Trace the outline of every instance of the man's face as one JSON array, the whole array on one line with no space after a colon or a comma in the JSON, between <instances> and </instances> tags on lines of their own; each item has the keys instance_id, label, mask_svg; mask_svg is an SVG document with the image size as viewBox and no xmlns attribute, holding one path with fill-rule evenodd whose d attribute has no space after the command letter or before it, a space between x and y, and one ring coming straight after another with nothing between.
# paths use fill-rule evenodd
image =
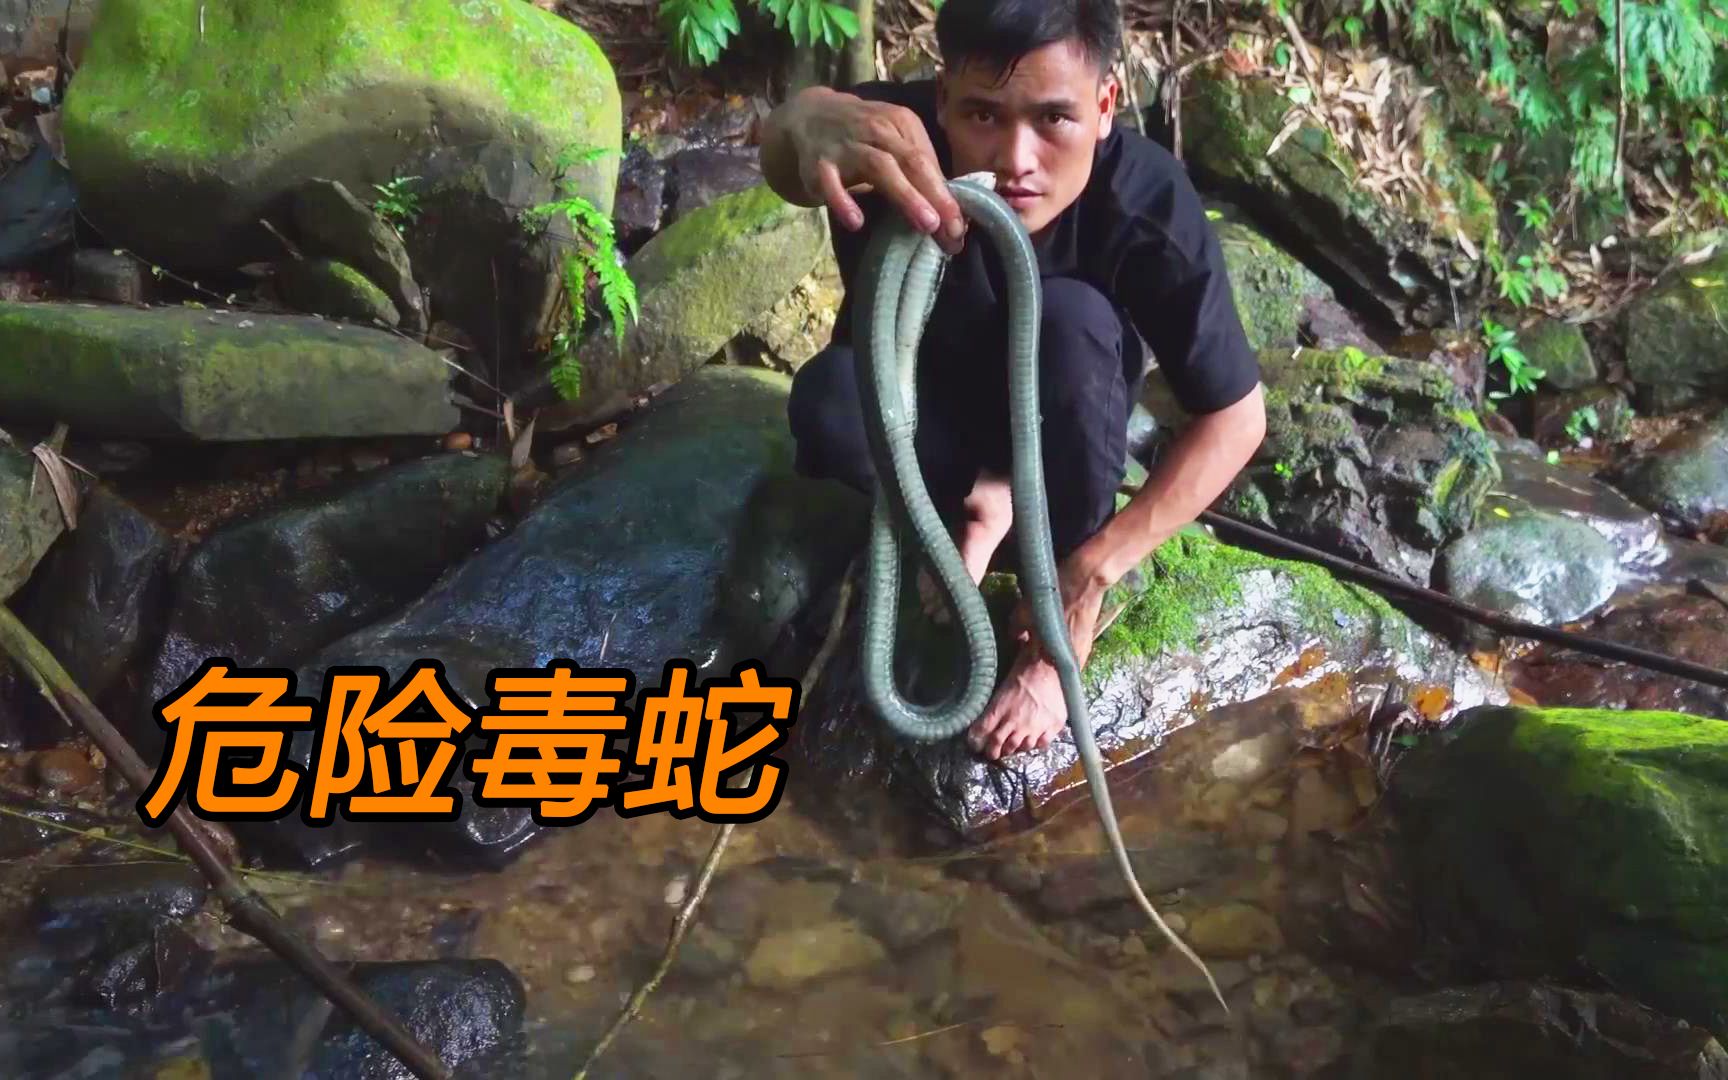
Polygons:
<instances>
[{"instance_id":1,"label":"man's face","mask_svg":"<svg viewBox=\"0 0 1728 1080\"><path fill-rule=\"evenodd\" d=\"M943 74L939 84L939 119L951 146L955 176L988 171L996 176L998 192L1015 211L1029 232L1036 235L1079 197L1089 179L1097 143L1110 133L1118 89L1114 79L1093 66L1075 42L1058 42L1022 56L1007 81L986 63L969 63Z\"/></svg>"}]
</instances>

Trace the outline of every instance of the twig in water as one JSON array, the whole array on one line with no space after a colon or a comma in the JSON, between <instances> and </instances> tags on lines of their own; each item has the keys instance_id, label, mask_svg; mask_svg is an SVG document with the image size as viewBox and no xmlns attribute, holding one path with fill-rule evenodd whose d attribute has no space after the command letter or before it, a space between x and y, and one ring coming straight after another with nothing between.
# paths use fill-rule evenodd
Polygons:
<instances>
[{"instance_id":1,"label":"twig in water","mask_svg":"<svg viewBox=\"0 0 1728 1080\"><path fill-rule=\"evenodd\" d=\"M313 946L290 928L259 894L243 884L219 853L211 836L182 804L173 809L166 822L178 843L209 882L235 927L261 941L339 1006L363 1030L374 1037L422 1080L452 1080L448 1069L375 1002L370 999ZM0 603L0 650L10 655L64 721L88 735L135 792L149 789L152 773L140 756L80 689L48 649L4 605Z\"/></svg>"},{"instance_id":2,"label":"twig in water","mask_svg":"<svg viewBox=\"0 0 1728 1080\"><path fill-rule=\"evenodd\" d=\"M590 1069L640 1011L647 999L658 987L674 963L678 949L717 869L735 828L735 823L729 822L721 826L700 869L698 879L675 919L667 945L655 970L633 994L617 1017L610 1024L575 1074L574 1080L587 1080ZM807 671L802 684L802 693L806 698L832 653L844 623L851 596L851 572L842 581L836 607L827 635ZM751 779L756 776L757 770L751 769Z\"/></svg>"}]
</instances>

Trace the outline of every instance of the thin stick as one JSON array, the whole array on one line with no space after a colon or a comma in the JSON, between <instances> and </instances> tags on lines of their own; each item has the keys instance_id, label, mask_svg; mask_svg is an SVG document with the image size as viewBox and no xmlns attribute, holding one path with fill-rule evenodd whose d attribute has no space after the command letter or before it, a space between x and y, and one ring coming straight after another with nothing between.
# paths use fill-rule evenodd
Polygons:
<instances>
[{"instance_id":1,"label":"thin stick","mask_svg":"<svg viewBox=\"0 0 1728 1080\"><path fill-rule=\"evenodd\" d=\"M654 971L638 988L602 1035L574 1076L574 1080L587 1080L590 1069L641 1010L646 1001L659 986L675 961L677 952L715 873L735 828L735 823L729 822L721 826L700 869L697 882L676 916L668 942ZM836 647L850 602L852 587L851 574L849 570L841 585L839 597L826 637L809 667L800 687L806 699Z\"/></svg>"},{"instance_id":2,"label":"thin stick","mask_svg":"<svg viewBox=\"0 0 1728 1080\"><path fill-rule=\"evenodd\" d=\"M1617 92L1617 102L1613 178L1617 194L1624 200L1624 141L1627 118L1625 83L1625 53L1623 0L1614 0Z\"/></svg>"},{"instance_id":3,"label":"thin stick","mask_svg":"<svg viewBox=\"0 0 1728 1080\"><path fill-rule=\"evenodd\" d=\"M450 1080L451 1073L388 1014L342 974L317 949L294 932L262 898L236 877L198 823L182 805L176 807L166 822L177 842L212 886L234 926L265 944L398 1058L421 1080ZM31 676L48 702L68 724L85 731L134 791L141 793L149 788L153 773L125 738L110 724L48 650L5 605L0 605L0 650L8 654Z\"/></svg>"}]
</instances>

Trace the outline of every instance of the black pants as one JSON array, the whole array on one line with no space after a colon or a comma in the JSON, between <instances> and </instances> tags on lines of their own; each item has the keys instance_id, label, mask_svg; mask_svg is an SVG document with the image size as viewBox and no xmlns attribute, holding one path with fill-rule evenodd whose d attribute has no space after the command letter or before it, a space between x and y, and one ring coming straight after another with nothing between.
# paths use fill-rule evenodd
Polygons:
<instances>
[{"instance_id":1,"label":"black pants","mask_svg":"<svg viewBox=\"0 0 1728 1080\"><path fill-rule=\"evenodd\" d=\"M1045 278L1043 284L1039 374L1043 461L1054 549L1058 562L1098 531L1110 517L1124 468L1128 418L1145 372L1146 352L1125 313L1089 284L1070 278ZM995 312L969 323L939 307L924 335L919 357L916 452L927 489L946 520L955 521L981 470L1011 474L1006 328ZM804 476L837 480L866 494L874 494L874 479L857 382L855 354L849 342L837 340L795 374L787 411L796 446L795 469Z\"/></svg>"}]
</instances>

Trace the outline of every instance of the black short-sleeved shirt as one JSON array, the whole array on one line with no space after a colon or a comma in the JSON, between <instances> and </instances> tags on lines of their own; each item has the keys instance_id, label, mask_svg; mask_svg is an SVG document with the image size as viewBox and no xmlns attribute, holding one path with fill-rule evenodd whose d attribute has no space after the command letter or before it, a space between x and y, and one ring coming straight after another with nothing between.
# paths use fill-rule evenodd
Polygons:
<instances>
[{"instance_id":1,"label":"black short-sleeved shirt","mask_svg":"<svg viewBox=\"0 0 1728 1080\"><path fill-rule=\"evenodd\" d=\"M1118 124L1097 146L1092 174L1081 196L1033 241L1043 277L1073 277L1093 285L1125 313L1147 345L1179 403L1191 414L1215 412L1239 401L1260 381L1261 371L1236 311L1219 241L1182 164L1158 144ZM1006 294L1002 265L989 241L972 232L963 250L949 265L925 336L977 334L979 315L999 305ZM909 107L923 120L945 175L953 177L951 151L937 119L934 80L903 83L869 82L853 88L858 96ZM873 222L884 212L899 213L882 195L859 195L867 227L852 233L829 214L836 253L847 292L835 331L837 340L851 340L851 286Z\"/></svg>"}]
</instances>

